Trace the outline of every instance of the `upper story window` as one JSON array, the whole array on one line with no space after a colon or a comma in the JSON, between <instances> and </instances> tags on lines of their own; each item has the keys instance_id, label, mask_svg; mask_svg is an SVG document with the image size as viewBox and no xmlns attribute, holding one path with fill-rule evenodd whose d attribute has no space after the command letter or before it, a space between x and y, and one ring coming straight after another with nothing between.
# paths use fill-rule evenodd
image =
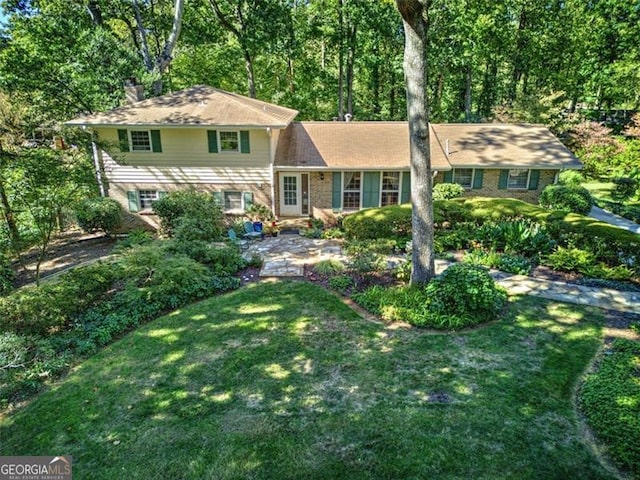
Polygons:
<instances>
[{"instance_id":1,"label":"upper story window","mask_svg":"<svg viewBox=\"0 0 640 480\"><path fill-rule=\"evenodd\" d=\"M125 152L149 152L158 153L162 152L162 147L160 130L136 130L118 129L118 138L120 151Z\"/></svg>"},{"instance_id":2,"label":"upper story window","mask_svg":"<svg viewBox=\"0 0 640 480\"><path fill-rule=\"evenodd\" d=\"M382 172L381 206L393 205L399 203L400 193L400 172Z\"/></svg>"},{"instance_id":3,"label":"upper story window","mask_svg":"<svg viewBox=\"0 0 640 480\"><path fill-rule=\"evenodd\" d=\"M473 169L469 168L461 168L459 169L457 168L453 170L453 175L452 179L453 183L459 184L465 188L469 189L472 188L473 182Z\"/></svg>"},{"instance_id":4,"label":"upper story window","mask_svg":"<svg viewBox=\"0 0 640 480\"><path fill-rule=\"evenodd\" d=\"M529 185L529 176L530 170L526 169L510 169L508 174L507 187L509 189L527 189Z\"/></svg>"},{"instance_id":5,"label":"upper story window","mask_svg":"<svg viewBox=\"0 0 640 480\"><path fill-rule=\"evenodd\" d=\"M209 153L238 153L247 154L251 153L250 138L250 132L246 130L235 131L229 130L208 130L207 133L208 149Z\"/></svg>"},{"instance_id":6,"label":"upper story window","mask_svg":"<svg viewBox=\"0 0 640 480\"><path fill-rule=\"evenodd\" d=\"M235 131L219 131L220 139L220 152L240 152L240 145L239 132Z\"/></svg>"},{"instance_id":7,"label":"upper story window","mask_svg":"<svg viewBox=\"0 0 640 480\"><path fill-rule=\"evenodd\" d=\"M149 130L133 130L129 131L130 139L130 151L143 151L152 152L152 146L150 134Z\"/></svg>"}]
</instances>

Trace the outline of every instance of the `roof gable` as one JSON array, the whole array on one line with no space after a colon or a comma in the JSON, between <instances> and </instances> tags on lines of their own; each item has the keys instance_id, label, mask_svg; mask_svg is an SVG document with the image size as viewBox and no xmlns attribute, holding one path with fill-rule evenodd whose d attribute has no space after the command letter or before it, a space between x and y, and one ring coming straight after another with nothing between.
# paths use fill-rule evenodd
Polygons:
<instances>
[{"instance_id":1,"label":"roof gable","mask_svg":"<svg viewBox=\"0 0 640 480\"><path fill-rule=\"evenodd\" d=\"M122 106L105 112L76 118L66 123L70 125L119 126L123 125L146 126L227 126L284 128L296 117L298 111L203 85L199 85L184 90Z\"/></svg>"}]
</instances>

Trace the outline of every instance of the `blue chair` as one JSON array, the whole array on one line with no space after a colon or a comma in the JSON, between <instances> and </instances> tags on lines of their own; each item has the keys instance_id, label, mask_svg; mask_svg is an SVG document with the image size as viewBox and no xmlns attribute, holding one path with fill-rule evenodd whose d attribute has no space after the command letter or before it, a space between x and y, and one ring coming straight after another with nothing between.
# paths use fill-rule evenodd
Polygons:
<instances>
[{"instance_id":1,"label":"blue chair","mask_svg":"<svg viewBox=\"0 0 640 480\"><path fill-rule=\"evenodd\" d=\"M242 250L246 246L248 242L247 240L239 239L234 229L232 228L228 230L228 237L231 242L236 245Z\"/></svg>"},{"instance_id":2,"label":"blue chair","mask_svg":"<svg viewBox=\"0 0 640 480\"><path fill-rule=\"evenodd\" d=\"M259 231L256 231L252 222L248 221L243 222L243 227L245 232L243 236L245 237L243 238L254 239L262 239L263 234Z\"/></svg>"}]
</instances>

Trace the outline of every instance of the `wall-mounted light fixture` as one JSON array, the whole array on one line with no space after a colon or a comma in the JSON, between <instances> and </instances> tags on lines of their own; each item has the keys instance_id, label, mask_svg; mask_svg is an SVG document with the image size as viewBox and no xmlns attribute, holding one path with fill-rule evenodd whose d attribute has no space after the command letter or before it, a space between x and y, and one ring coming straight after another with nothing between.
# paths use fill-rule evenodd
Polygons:
<instances>
[{"instance_id":1,"label":"wall-mounted light fixture","mask_svg":"<svg viewBox=\"0 0 640 480\"><path fill-rule=\"evenodd\" d=\"M325 180L324 179L324 174L322 171L319 175L321 181Z\"/></svg>"}]
</instances>

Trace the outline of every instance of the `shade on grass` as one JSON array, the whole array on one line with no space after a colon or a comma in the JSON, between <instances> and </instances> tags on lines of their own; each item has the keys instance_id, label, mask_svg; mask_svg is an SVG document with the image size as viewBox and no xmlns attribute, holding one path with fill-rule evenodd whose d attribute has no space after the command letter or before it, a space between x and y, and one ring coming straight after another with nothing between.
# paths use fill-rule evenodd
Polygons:
<instances>
[{"instance_id":1,"label":"shade on grass","mask_svg":"<svg viewBox=\"0 0 640 480\"><path fill-rule=\"evenodd\" d=\"M596 311L529 298L516 300L503 320L476 330L453 334L435 334L414 329L392 328L363 320L332 294L306 283L258 284L193 305L146 325L79 366L67 379L0 424L0 455L74 455L74 478L219 478L350 478L591 478L611 478L582 442L571 401L573 385L598 347L600 333Z\"/></svg>"}]
</instances>

